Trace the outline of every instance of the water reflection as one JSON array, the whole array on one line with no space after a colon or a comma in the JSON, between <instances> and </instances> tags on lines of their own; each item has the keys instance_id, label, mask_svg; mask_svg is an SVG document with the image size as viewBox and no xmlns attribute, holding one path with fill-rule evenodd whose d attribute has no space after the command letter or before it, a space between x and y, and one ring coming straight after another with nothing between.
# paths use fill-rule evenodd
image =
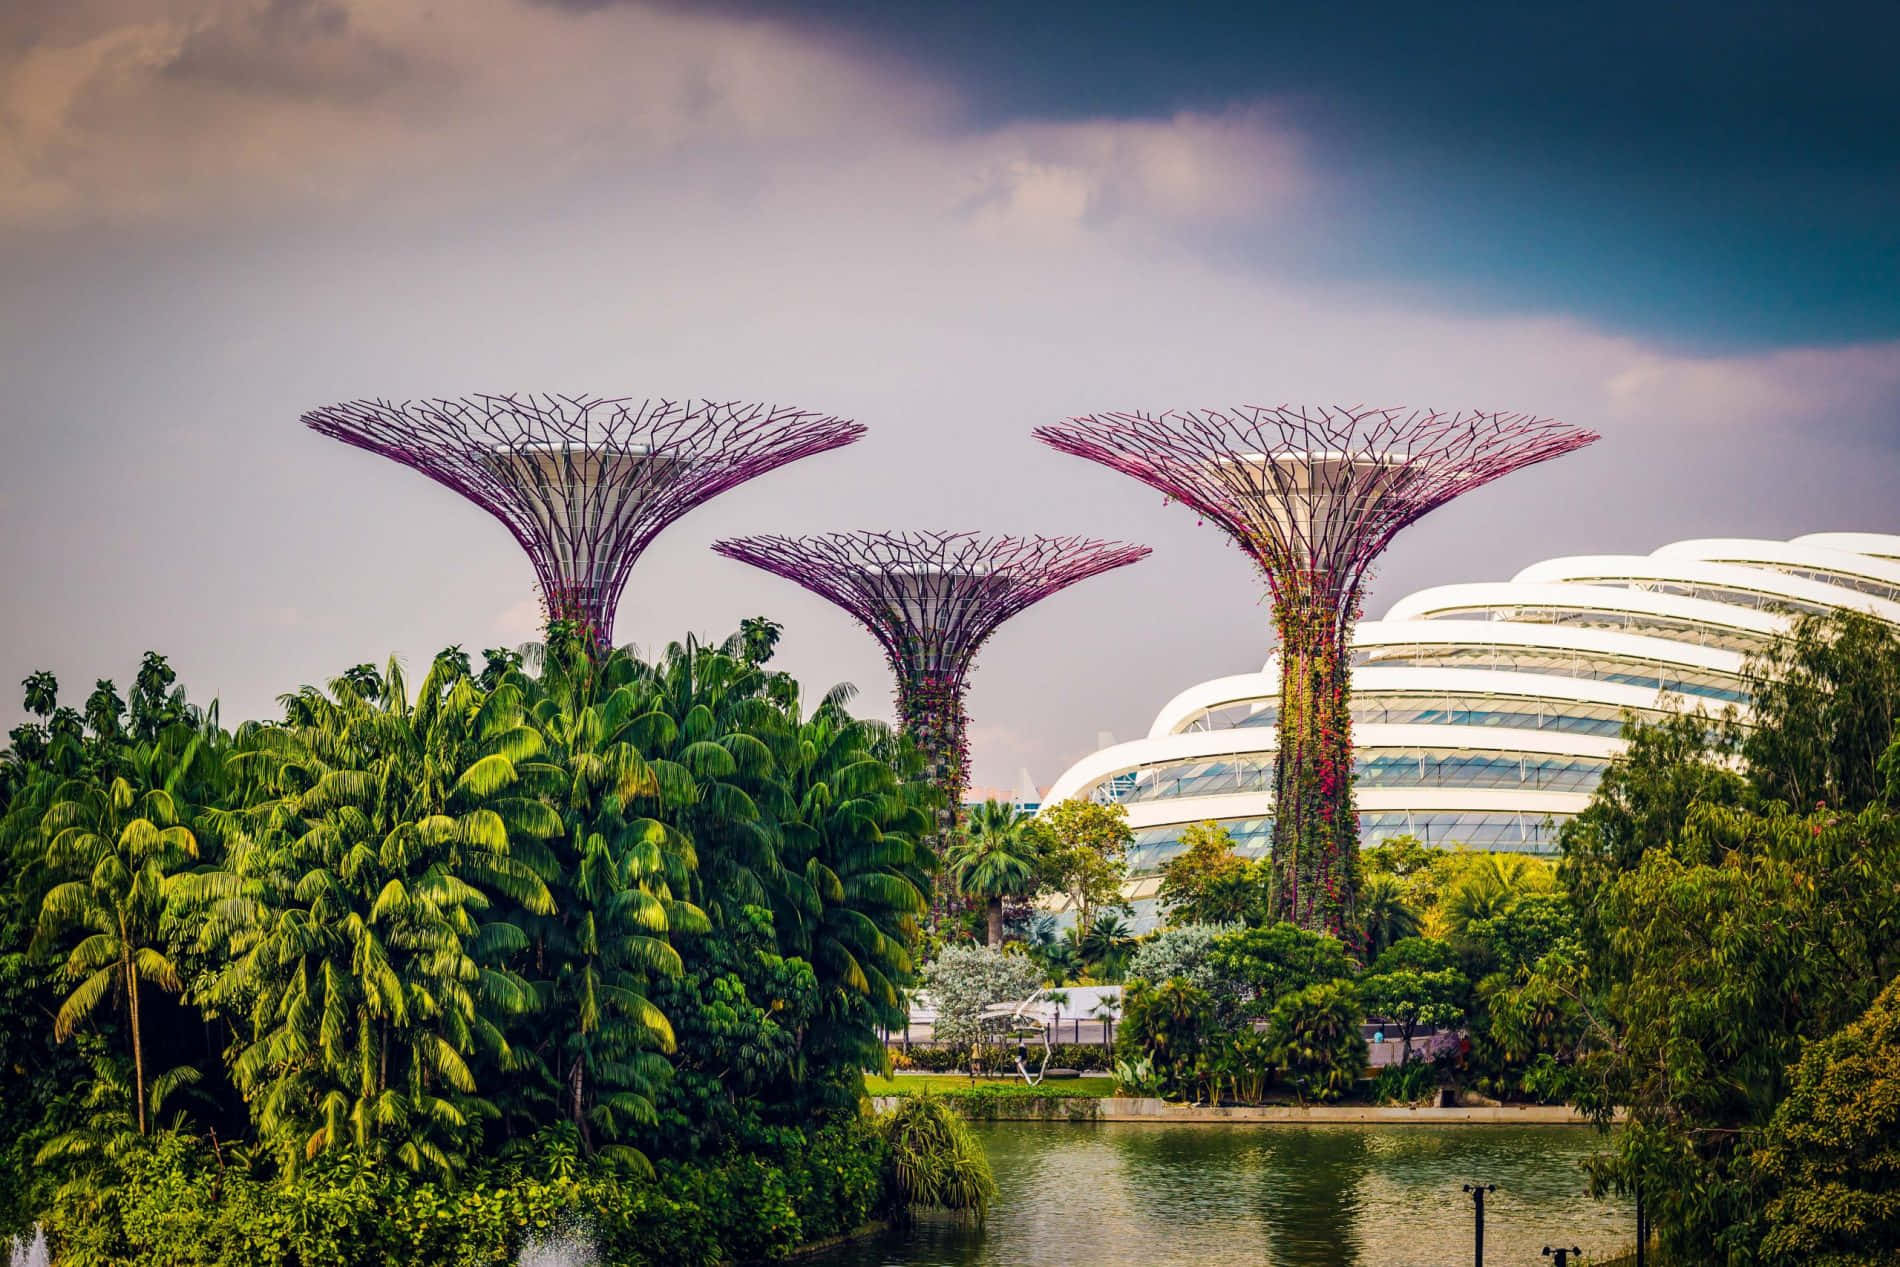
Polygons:
<instances>
[{"instance_id":1,"label":"water reflection","mask_svg":"<svg viewBox=\"0 0 1900 1267\"><path fill-rule=\"evenodd\" d=\"M1603 1255L1630 1241L1633 1221L1626 1206L1588 1199L1577 1163L1598 1141L1587 1129L1555 1127L1246 1127L1170 1124L1003 1123L978 1128L1002 1189L997 1207L983 1230L937 1219L812 1260L824 1267L1001 1267L1006 1264L1165 1267L1172 1264L1262 1264L1266 1267L1434 1267L1470 1261L1470 1204L1459 1185L1479 1178L1500 1185L1488 1206L1487 1261L1499 1264L1542 1262L1540 1247L1560 1239Z\"/></svg>"}]
</instances>

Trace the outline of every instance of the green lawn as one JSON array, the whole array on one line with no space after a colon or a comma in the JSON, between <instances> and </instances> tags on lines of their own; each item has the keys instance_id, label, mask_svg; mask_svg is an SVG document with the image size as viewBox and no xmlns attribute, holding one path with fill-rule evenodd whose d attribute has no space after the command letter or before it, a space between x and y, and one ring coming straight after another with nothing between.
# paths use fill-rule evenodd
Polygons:
<instances>
[{"instance_id":1,"label":"green lawn","mask_svg":"<svg viewBox=\"0 0 1900 1267\"><path fill-rule=\"evenodd\" d=\"M1034 1087L1025 1086L1019 1078L979 1078L973 1083L967 1075L947 1074L916 1074L884 1078L866 1077L867 1093L874 1096L899 1095L969 1093L973 1086L980 1092L995 1095L1021 1095L1027 1097L1066 1097L1097 1098L1114 1094L1114 1078L1103 1076L1047 1080Z\"/></svg>"}]
</instances>

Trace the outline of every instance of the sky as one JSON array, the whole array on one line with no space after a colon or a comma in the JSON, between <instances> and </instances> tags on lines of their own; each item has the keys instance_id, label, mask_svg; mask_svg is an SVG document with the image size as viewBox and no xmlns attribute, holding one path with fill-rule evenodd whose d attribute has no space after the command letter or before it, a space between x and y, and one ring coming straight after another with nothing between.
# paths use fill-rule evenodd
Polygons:
<instances>
[{"instance_id":1,"label":"sky","mask_svg":"<svg viewBox=\"0 0 1900 1267\"><path fill-rule=\"evenodd\" d=\"M650 649L765 613L786 626L779 662L813 688L854 681L864 710L889 716L889 677L870 638L813 595L707 551L734 533L913 527L1090 534L1151 544L1152 558L1065 591L1005 625L984 651L969 701L977 783L1049 782L1107 733L1134 739L1171 695L1204 678L1258 668L1270 645L1259 582L1240 553L1143 485L1034 444L1031 427L1100 409L1317 402L1533 411L1601 431L1599 445L1472 493L1405 531L1380 563L1368 613L1423 585L1496 578L1551 555L1649 550L1681 537L1900 529L1900 9L1884 4L1265 4L839 0L7 0L0 31L0 683L49 667L76 705L100 676L127 684L144 649L167 653L197 700L218 697L225 721L275 715L275 696L359 662L523 642L539 623L528 563L499 524L411 471L303 430L298 413L331 400L514 391L770 400L859 419L868 438L741 486L681 519L640 560L620 609L617 638ZM6 687L0 726L22 716Z\"/></svg>"}]
</instances>

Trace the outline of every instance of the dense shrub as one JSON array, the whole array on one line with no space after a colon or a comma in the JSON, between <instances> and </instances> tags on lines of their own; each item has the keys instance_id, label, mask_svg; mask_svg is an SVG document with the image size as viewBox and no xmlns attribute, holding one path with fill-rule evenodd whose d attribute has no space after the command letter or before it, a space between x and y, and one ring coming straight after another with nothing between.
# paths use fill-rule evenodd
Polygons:
<instances>
[{"instance_id":1,"label":"dense shrub","mask_svg":"<svg viewBox=\"0 0 1900 1267\"><path fill-rule=\"evenodd\" d=\"M890 1052L893 1068L933 1073L966 1072L968 1067L969 1048L961 1046L933 1046L891 1047ZM1052 1044L1046 1068L1108 1072L1113 1065L1113 1050L1107 1044ZM989 1073L1014 1075L1015 1071L1010 1049L998 1049L1002 1063L993 1062ZM1042 1047L1031 1040L1028 1045L1028 1061L1032 1071L1040 1066Z\"/></svg>"},{"instance_id":2,"label":"dense shrub","mask_svg":"<svg viewBox=\"0 0 1900 1267\"><path fill-rule=\"evenodd\" d=\"M1217 1031L1212 998L1203 990L1180 978L1153 985L1138 981L1126 988L1122 1021L1116 1037L1116 1052L1122 1058L1147 1057L1164 1089L1177 1094L1194 1088L1204 1045Z\"/></svg>"},{"instance_id":3,"label":"dense shrub","mask_svg":"<svg viewBox=\"0 0 1900 1267\"><path fill-rule=\"evenodd\" d=\"M188 1135L161 1133L126 1159L120 1184L62 1197L48 1214L46 1227L62 1262L84 1267L149 1261L184 1267L367 1267L387 1263L442 1267L513 1263L526 1240L568 1228L591 1241L603 1262L615 1264L699 1264L783 1257L803 1243L853 1231L875 1215L884 1200L885 1144L868 1122L846 1118L816 1131L784 1155L735 1154L710 1165L662 1162L649 1177L580 1157L570 1133L554 1131L451 1186L345 1154L327 1154L294 1179L258 1180Z\"/></svg>"},{"instance_id":4,"label":"dense shrub","mask_svg":"<svg viewBox=\"0 0 1900 1267\"><path fill-rule=\"evenodd\" d=\"M941 1209L982 1219L996 1190L987 1160L962 1118L942 1099L926 1096L904 1100L882 1125L889 1152L892 1206L900 1212L916 1209Z\"/></svg>"},{"instance_id":5,"label":"dense shrub","mask_svg":"<svg viewBox=\"0 0 1900 1267\"><path fill-rule=\"evenodd\" d=\"M1269 1031L1273 1047L1294 1086L1306 1096L1319 1101L1337 1100L1347 1093L1367 1068L1367 1048L1359 1028L1363 1010L1350 982L1339 980L1310 986L1282 998L1271 1013Z\"/></svg>"},{"instance_id":6,"label":"dense shrub","mask_svg":"<svg viewBox=\"0 0 1900 1267\"><path fill-rule=\"evenodd\" d=\"M1381 1104L1416 1104L1437 1090L1439 1080L1437 1072L1432 1064L1426 1061L1414 1060L1399 1064L1389 1065L1379 1070L1373 1081L1373 1097Z\"/></svg>"}]
</instances>

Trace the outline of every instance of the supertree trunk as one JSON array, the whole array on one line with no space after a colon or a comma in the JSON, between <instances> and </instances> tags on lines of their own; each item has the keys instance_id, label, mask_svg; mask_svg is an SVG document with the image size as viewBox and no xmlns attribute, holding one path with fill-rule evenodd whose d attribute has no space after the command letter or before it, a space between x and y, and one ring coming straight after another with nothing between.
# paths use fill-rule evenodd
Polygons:
<instances>
[{"instance_id":1,"label":"supertree trunk","mask_svg":"<svg viewBox=\"0 0 1900 1267\"><path fill-rule=\"evenodd\" d=\"M928 676L900 686L898 708L901 724L924 757L924 776L938 793L932 834L926 842L933 881L929 918L933 929L956 909L953 884L948 883L943 867L959 836L963 800L967 782L967 721L960 687L940 677Z\"/></svg>"},{"instance_id":2,"label":"supertree trunk","mask_svg":"<svg viewBox=\"0 0 1900 1267\"><path fill-rule=\"evenodd\" d=\"M967 720L959 686L940 677L930 676L900 686L898 706L902 726L924 756L926 778L938 791L940 800L935 812L935 828L932 849L939 861L957 835L967 778Z\"/></svg>"},{"instance_id":3,"label":"supertree trunk","mask_svg":"<svg viewBox=\"0 0 1900 1267\"><path fill-rule=\"evenodd\" d=\"M1337 600L1306 578L1282 587L1273 609L1280 641L1281 723L1275 766L1275 815L1268 909L1274 918L1345 938L1353 927L1359 844L1358 820L1352 792L1353 756L1349 702L1350 672Z\"/></svg>"}]
</instances>

